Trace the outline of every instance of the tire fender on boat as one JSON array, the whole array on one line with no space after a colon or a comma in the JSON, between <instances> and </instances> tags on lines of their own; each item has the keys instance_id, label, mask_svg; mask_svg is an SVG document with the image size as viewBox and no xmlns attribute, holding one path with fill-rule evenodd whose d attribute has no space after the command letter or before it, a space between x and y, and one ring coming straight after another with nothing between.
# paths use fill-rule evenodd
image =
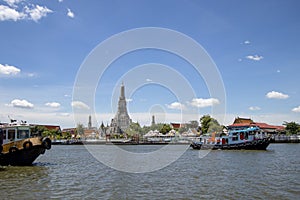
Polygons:
<instances>
[{"instance_id":1,"label":"tire fender on boat","mask_svg":"<svg viewBox=\"0 0 300 200\"><path fill-rule=\"evenodd\" d=\"M14 147L10 147L9 152L10 153L14 153L18 151L19 149L17 147L13 146Z\"/></svg>"},{"instance_id":2,"label":"tire fender on boat","mask_svg":"<svg viewBox=\"0 0 300 200\"><path fill-rule=\"evenodd\" d=\"M26 151L27 150L31 149L33 145L31 141L27 141L23 143L23 147Z\"/></svg>"},{"instance_id":3,"label":"tire fender on boat","mask_svg":"<svg viewBox=\"0 0 300 200\"><path fill-rule=\"evenodd\" d=\"M51 145L52 143L50 139L48 138L44 138L42 142L42 146L46 149L48 150L51 149Z\"/></svg>"}]
</instances>

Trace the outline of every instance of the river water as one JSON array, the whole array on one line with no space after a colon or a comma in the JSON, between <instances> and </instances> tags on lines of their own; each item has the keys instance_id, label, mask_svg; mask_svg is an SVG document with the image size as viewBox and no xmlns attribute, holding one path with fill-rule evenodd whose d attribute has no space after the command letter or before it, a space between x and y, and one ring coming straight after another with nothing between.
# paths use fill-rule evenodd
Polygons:
<instances>
[{"instance_id":1,"label":"river water","mask_svg":"<svg viewBox=\"0 0 300 200\"><path fill-rule=\"evenodd\" d=\"M198 150L188 150L177 160L163 169L146 173L131 173L121 172L110 168L98 161L82 146L63 146L57 145L36 160L33 166L27 167L0 167L0 199L300 199L300 144L271 144L266 151L245 151L241 150L233 151L212 151L200 160ZM147 151L156 150L159 146L123 146L122 148L132 151L138 149Z\"/></svg>"}]
</instances>

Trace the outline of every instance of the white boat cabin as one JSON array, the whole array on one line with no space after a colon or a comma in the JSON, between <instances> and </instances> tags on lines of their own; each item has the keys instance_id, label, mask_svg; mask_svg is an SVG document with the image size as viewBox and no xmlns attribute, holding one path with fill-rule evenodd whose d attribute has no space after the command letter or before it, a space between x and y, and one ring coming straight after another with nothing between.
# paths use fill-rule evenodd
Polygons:
<instances>
[{"instance_id":1,"label":"white boat cabin","mask_svg":"<svg viewBox=\"0 0 300 200\"><path fill-rule=\"evenodd\" d=\"M22 140L28 138L32 137L31 136L30 126L28 125L20 124L22 125L10 124L2 127L0 127L0 144L6 144L10 142Z\"/></svg>"}]
</instances>

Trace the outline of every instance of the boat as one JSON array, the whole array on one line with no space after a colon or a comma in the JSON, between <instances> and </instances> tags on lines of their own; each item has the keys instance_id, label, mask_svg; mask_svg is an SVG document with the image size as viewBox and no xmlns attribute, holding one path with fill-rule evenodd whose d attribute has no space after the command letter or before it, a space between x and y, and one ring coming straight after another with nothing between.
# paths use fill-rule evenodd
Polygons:
<instances>
[{"instance_id":1,"label":"boat","mask_svg":"<svg viewBox=\"0 0 300 200\"><path fill-rule=\"evenodd\" d=\"M0 166L5 166L9 165L16 166L27 166L31 165L40 155L45 153L45 151L51 149L51 139L47 137L42 137L36 134L32 134L31 130L33 127L25 123L17 124L15 120L11 120L12 123L0 125Z\"/></svg>"},{"instance_id":2,"label":"boat","mask_svg":"<svg viewBox=\"0 0 300 200\"><path fill-rule=\"evenodd\" d=\"M247 150L266 150L271 141L271 138L266 135L259 127L249 127L249 128L237 130L232 130L225 134L224 133L217 137L215 133L212 134L212 136L203 136L199 137L200 141L195 141L190 144L190 146L194 149L201 150L199 149L224 150L238 150L242 149Z\"/></svg>"}]
</instances>

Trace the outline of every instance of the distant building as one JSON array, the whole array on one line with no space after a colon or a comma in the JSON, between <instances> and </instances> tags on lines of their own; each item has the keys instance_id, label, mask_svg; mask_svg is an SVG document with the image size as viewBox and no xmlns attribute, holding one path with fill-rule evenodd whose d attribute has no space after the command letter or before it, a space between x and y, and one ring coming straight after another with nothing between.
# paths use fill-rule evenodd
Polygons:
<instances>
[{"instance_id":1,"label":"distant building","mask_svg":"<svg viewBox=\"0 0 300 200\"><path fill-rule=\"evenodd\" d=\"M92 128L92 124L91 115L89 115L88 128L89 129L91 129Z\"/></svg>"},{"instance_id":2,"label":"distant building","mask_svg":"<svg viewBox=\"0 0 300 200\"><path fill-rule=\"evenodd\" d=\"M84 138L89 139L99 139L97 138L101 137L101 129L100 131L95 127L92 126L92 118L90 114L88 120L88 124L87 128L84 128L84 130L83 134Z\"/></svg>"},{"instance_id":3,"label":"distant building","mask_svg":"<svg viewBox=\"0 0 300 200\"><path fill-rule=\"evenodd\" d=\"M229 130L240 129L252 127L258 127L264 131L264 132L273 133L281 133L285 131L285 127L283 126L270 125L266 123L264 123L254 122L252 119L248 118L242 118L238 117L234 120L233 124L228 126L228 128Z\"/></svg>"},{"instance_id":4,"label":"distant building","mask_svg":"<svg viewBox=\"0 0 300 200\"><path fill-rule=\"evenodd\" d=\"M111 134L123 134L128 127L129 127L132 122L128 114L127 109L125 94L125 87L123 83L122 83L121 87L119 100L118 103L118 109L116 114L114 118L111 120L110 131Z\"/></svg>"},{"instance_id":5,"label":"distant building","mask_svg":"<svg viewBox=\"0 0 300 200\"><path fill-rule=\"evenodd\" d=\"M181 127L186 127L186 124L176 123L170 123L171 127L171 128L176 129L183 128Z\"/></svg>"},{"instance_id":6,"label":"distant building","mask_svg":"<svg viewBox=\"0 0 300 200\"><path fill-rule=\"evenodd\" d=\"M156 116L152 115L152 119L151 126L154 126L155 124L155 117Z\"/></svg>"}]
</instances>

